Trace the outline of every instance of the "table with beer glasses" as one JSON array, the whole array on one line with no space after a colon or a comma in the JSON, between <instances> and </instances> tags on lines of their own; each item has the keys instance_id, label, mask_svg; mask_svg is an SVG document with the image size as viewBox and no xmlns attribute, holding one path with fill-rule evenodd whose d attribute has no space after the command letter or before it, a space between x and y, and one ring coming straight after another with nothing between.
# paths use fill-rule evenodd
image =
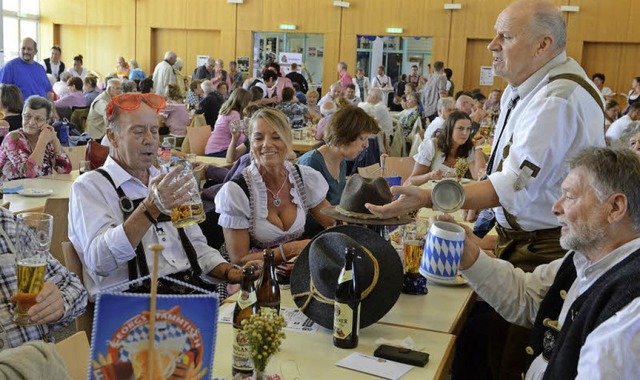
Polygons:
<instances>
[{"instance_id":1,"label":"table with beer glasses","mask_svg":"<svg viewBox=\"0 0 640 380\"><path fill-rule=\"evenodd\" d=\"M266 369L266 375L278 374L284 379L369 379L374 376L336 366L335 363L355 352L371 356L378 345L375 341L380 338L391 340L402 340L409 336L417 343L414 349L429 353L431 358L425 367L414 367L401 379L447 379L450 365L453 358L455 336L450 334L400 327L376 323L360 331L358 348L348 350L335 347L332 341L333 331L320 327L318 331L310 333L285 330L286 337L283 341L280 351L272 356ZM232 324L218 323L213 373L213 377L231 378L232 354L231 346L233 337ZM291 306L293 302L289 291L283 291L282 306ZM235 303L225 303L222 308L233 308ZM288 294L288 300L285 300L284 294Z\"/></svg>"},{"instance_id":2,"label":"table with beer glasses","mask_svg":"<svg viewBox=\"0 0 640 380\"><path fill-rule=\"evenodd\" d=\"M315 140L315 134L310 127L306 127L294 130L293 131L293 141L292 148L295 152L304 153L314 149L316 149L323 145L323 141Z\"/></svg>"}]
</instances>

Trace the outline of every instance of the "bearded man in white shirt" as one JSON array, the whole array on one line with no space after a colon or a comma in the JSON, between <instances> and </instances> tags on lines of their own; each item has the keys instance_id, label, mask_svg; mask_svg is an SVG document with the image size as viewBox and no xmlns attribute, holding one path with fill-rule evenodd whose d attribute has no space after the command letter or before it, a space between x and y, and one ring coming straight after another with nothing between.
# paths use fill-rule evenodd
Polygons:
<instances>
[{"instance_id":1,"label":"bearded man in white shirt","mask_svg":"<svg viewBox=\"0 0 640 380\"><path fill-rule=\"evenodd\" d=\"M640 176L640 156L626 148L587 148L577 155L570 164L571 170L562 185L562 194L551 209L562 227L560 244L570 252L563 258L539 266L531 273L526 273L506 261L490 257L478 248L479 239L468 229L460 266L462 273L480 297L489 303L506 319L514 323L533 328L531 343L526 349L530 360L525 379L640 379L640 365L637 360L640 349L640 283L635 278L640 270L640 188L637 183Z\"/></svg>"},{"instance_id":2,"label":"bearded man in white shirt","mask_svg":"<svg viewBox=\"0 0 640 380\"><path fill-rule=\"evenodd\" d=\"M494 71L509 83L501 99L501 113L498 119L492 151L488 164L488 180L466 185L464 209L479 209L492 208L497 220L498 241L496 245L496 255L527 271L533 271L537 266L564 256L565 251L560 245L560 225L550 210L556 199L560 197L560 185L568 172L567 162L583 148L591 146L604 146L604 117L602 96L581 67L566 55L566 26L562 12L550 1L520 0L510 5L499 15L495 26L496 35L487 48L492 51ZM400 196L397 201L385 206L368 206L372 212L382 217L405 214L418 208L432 206L431 191L412 187L393 187L392 192ZM508 352L521 353L524 347L504 349Z\"/></svg>"}]
</instances>

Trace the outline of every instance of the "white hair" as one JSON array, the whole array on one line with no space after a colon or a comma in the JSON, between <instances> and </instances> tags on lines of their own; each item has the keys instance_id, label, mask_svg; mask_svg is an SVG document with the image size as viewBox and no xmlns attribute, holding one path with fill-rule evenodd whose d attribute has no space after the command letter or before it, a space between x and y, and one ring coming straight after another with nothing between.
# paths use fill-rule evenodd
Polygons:
<instances>
[{"instance_id":1,"label":"white hair","mask_svg":"<svg viewBox=\"0 0 640 380\"><path fill-rule=\"evenodd\" d=\"M184 64L182 59L179 57L178 57L175 62L174 67L175 69L180 70L182 69Z\"/></svg>"},{"instance_id":2,"label":"white hair","mask_svg":"<svg viewBox=\"0 0 640 380\"><path fill-rule=\"evenodd\" d=\"M214 92L216 89L216 88L210 80L206 80L202 82L200 86L204 93L207 94Z\"/></svg>"}]
</instances>

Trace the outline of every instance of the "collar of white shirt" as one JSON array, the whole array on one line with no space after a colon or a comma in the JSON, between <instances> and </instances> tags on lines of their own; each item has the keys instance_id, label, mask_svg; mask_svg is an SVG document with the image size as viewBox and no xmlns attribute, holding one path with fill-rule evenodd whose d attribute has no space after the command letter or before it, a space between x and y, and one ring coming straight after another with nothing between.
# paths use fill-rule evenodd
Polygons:
<instances>
[{"instance_id":1,"label":"collar of white shirt","mask_svg":"<svg viewBox=\"0 0 640 380\"><path fill-rule=\"evenodd\" d=\"M124 183L131 180L136 181L142 184L140 180L134 177L123 168L109 155L103 166L106 170L107 169L116 187L120 187ZM152 166L149 168L150 179L154 178L160 174L160 171L156 167ZM147 186L146 183L142 185Z\"/></svg>"},{"instance_id":2,"label":"collar of white shirt","mask_svg":"<svg viewBox=\"0 0 640 380\"><path fill-rule=\"evenodd\" d=\"M538 86L543 79L553 68L566 61L567 57L566 52L562 52L555 57L524 81L521 85L514 89L519 95L521 99L526 97L536 86Z\"/></svg>"},{"instance_id":3,"label":"collar of white shirt","mask_svg":"<svg viewBox=\"0 0 640 380\"><path fill-rule=\"evenodd\" d=\"M631 254L640 248L640 238L636 238L615 249L601 259L593 263L586 257L578 252L574 254L573 259L576 270L577 278L581 280L578 291L578 294L581 294L600 277L614 266L623 260Z\"/></svg>"}]
</instances>

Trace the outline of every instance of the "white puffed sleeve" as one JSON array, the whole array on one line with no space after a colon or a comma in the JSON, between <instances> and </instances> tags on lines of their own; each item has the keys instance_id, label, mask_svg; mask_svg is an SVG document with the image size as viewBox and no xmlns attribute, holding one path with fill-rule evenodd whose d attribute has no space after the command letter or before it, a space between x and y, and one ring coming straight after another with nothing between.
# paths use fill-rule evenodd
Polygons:
<instances>
[{"instance_id":1,"label":"white puffed sleeve","mask_svg":"<svg viewBox=\"0 0 640 380\"><path fill-rule=\"evenodd\" d=\"M218 223L222 228L243 229L248 229L250 225L250 204L249 200L240 186L232 181L225 183L214 198L216 210L220 215Z\"/></svg>"},{"instance_id":2,"label":"white puffed sleeve","mask_svg":"<svg viewBox=\"0 0 640 380\"><path fill-rule=\"evenodd\" d=\"M307 197L307 204L309 208L313 208L323 201L326 197L329 188L328 184L320 172L308 166L298 165L300 169Z\"/></svg>"},{"instance_id":3,"label":"white puffed sleeve","mask_svg":"<svg viewBox=\"0 0 640 380\"><path fill-rule=\"evenodd\" d=\"M429 138L424 140L419 146L417 154L413 157L416 162L422 165L427 167L431 167L434 160L434 156L436 151L435 146L432 139Z\"/></svg>"}]
</instances>

